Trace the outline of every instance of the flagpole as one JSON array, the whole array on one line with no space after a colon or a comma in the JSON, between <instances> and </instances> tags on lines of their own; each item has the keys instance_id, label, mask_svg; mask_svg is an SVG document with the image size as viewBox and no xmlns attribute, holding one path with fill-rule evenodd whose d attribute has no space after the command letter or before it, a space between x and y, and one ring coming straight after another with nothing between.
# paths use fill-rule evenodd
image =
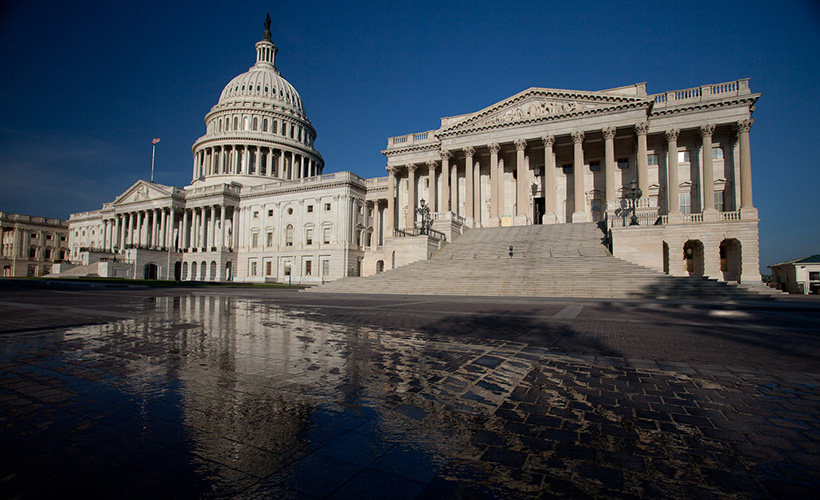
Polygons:
<instances>
[{"instance_id":1,"label":"flagpole","mask_svg":"<svg viewBox=\"0 0 820 500\"><path fill-rule=\"evenodd\" d=\"M151 176L150 181L153 182L154 172L154 166L155 150L156 144L154 141L152 144L152 157Z\"/></svg>"}]
</instances>

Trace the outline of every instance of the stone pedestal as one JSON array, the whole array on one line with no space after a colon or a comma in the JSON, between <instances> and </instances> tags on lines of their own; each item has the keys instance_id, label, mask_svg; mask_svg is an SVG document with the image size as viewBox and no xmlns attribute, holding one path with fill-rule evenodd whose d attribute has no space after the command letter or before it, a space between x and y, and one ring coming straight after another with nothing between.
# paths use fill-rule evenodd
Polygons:
<instances>
[{"instance_id":1,"label":"stone pedestal","mask_svg":"<svg viewBox=\"0 0 820 500\"><path fill-rule=\"evenodd\" d=\"M705 208L703 211L703 222L719 222L719 212L714 208Z\"/></svg>"},{"instance_id":2,"label":"stone pedestal","mask_svg":"<svg viewBox=\"0 0 820 500\"><path fill-rule=\"evenodd\" d=\"M572 215L572 222L574 223L578 223L589 222L587 215L587 213L582 211L577 211L579 212L574 212Z\"/></svg>"}]
</instances>

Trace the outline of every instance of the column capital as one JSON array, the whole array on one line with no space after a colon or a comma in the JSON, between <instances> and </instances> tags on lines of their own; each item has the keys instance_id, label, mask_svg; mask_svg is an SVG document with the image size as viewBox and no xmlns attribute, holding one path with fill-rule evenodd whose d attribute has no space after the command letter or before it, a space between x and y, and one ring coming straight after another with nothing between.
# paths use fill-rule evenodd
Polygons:
<instances>
[{"instance_id":1,"label":"column capital","mask_svg":"<svg viewBox=\"0 0 820 500\"><path fill-rule=\"evenodd\" d=\"M676 141L679 135L680 131L680 129L670 129L665 131L665 135L667 142L669 142Z\"/></svg>"},{"instance_id":2,"label":"column capital","mask_svg":"<svg viewBox=\"0 0 820 500\"><path fill-rule=\"evenodd\" d=\"M408 164L405 166L408 172L408 174L411 173L415 173L415 172L418 167L416 164Z\"/></svg>"},{"instance_id":3,"label":"column capital","mask_svg":"<svg viewBox=\"0 0 820 500\"><path fill-rule=\"evenodd\" d=\"M715 124L704 124L700 126L699 127L699 132L701 137L710 137L713 135L715 128Z\"/></svg>"},{"instance_id":4,"label":"column capital","mask_svg":"<svg viewBox=\"0 0 820 500\"><path fill-rule=\"evenodd\" d=\"M497 154L500 150L500 146L499 144L494 142L489 144L488 147L492 155L493 154Z\"/></svg>"},{"instance_id":5,"label":"column capital","mask_svg":"<svg viewBox=\"0 0 820 500\"><path fill-rule=\"evenodd\" d=\"M602 129L602 134L604 139L607 140L613 140L616 134L616 130L615 127L606 127Z\"/></svg>"},{"instance_id":6,"label":"column capital","mask_svg":"<svg viewBox=\"0 0 820 500\"><path fill-rule=\"evenodd\" d=\"M555 138L554 135L549 134L551 135L546 135L541 137L542 142L545 148L548 147L553 147L555 142Z\"/></svg>"},{"instance_id":7,"label":"column capital","mask_svg":"<svg viewBox=\"0 0 820 500\"><path fill-rule=\"evenodd\" d=\"M515 146L517 151L523 151L525 150L527 145L527 141L524 139L518 139L514 141Z\"/></svg>"},{"instance_id":8,"label":"column capital","mask_svg":"<svg viewBox=\"0 0 820 500\"><path fill-rule=\"evenodd\" d=\"M580 130L576 130L578 131L573 131L571 134L573 143L578 144L582 143L585 137L584 131Z\"/></svg>"},{"instance_id":9,"label":"column capital","mask_svg":"<svg viewBox=\"0 0 820 500\"><path fill-rule=\"evenodd\" d=\"M635 123L634 128L636 135L646 135L648 131L648 122L644 121L644 122Z\"/></svg>"},{"instance_id":10,"label":"column capital","mask_svg":"<svg viewBox=\"0 0 820 500\"><path fill-rule=\"evenodd\" d=\"M442 160L449 160L453 155L451 151L447 150L440 150L439 153L441 157Z\"/></svg>"},{"instance_id":11,"label":"column capital","mask_svg":"<svg viewBox=\"0 0 820 500\"><path fill-rule=\"evenodd\" d=\"M751 127L754 122L754 119L749 118L751 119L741 120L736 123L737 131L740 133L747 133L749 132Z\"/></svg>"},{"instance_id":12,"label":"column capital","mask_svg":"<svg viewBox=\"0 0 820 500\"><path fill-rule=\"evenodd\" d=\"M429 172L433 173L436 170L438 163L436 160L428 160L425 162L428 168Z\"/></svg>"},{"instance_id":13,"label":"column capital","mask_svg":"<svg viewBox=\"0 0 820 500\"><path fill-rule=\"evenodd\" d=\"M387 172L388 172L389 176L395 175L396 171L397 173L397 168L393 166L388 165L386 168Z\"/></svg>"},{"instance_id":14,"label":"column capital","mask_svg":"<svg viewBox=\"0 0 820 500\"><path fill-rule=\"evenodd\" d=\"M463 150L466 156L470 157L474 156L476 150L475 149L473 146L467 146L463 148Z\"/></svg>"}]
</instances>

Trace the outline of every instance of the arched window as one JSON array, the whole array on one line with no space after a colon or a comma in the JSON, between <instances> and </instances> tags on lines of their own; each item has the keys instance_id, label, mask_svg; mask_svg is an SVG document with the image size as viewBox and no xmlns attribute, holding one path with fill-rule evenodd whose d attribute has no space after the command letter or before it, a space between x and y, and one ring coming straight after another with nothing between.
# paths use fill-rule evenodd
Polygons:
<instances>
[{"instance_id":1,"label":"arched window","mask_svg":"<svg viewBox=\"0 0 820 500\"><path fill-rule=\"evenodd\" d=\"M233 130L237 130L238 128L238 117L234 117L233 122Z\"/></svg>"},{"instance_id":2,"label":"arched window","mask_svg":"<svg viewBox=\"0 0 820 500\"><path fill-rule=\"evenodd\" d=\"M272 123L271 131L274 133L277 133L278 128L277 127L277 122L275 119Z\"/></svg>"},{"instance_id":3,"label":"arched window","mask_svg":"<svg viewBox=\"0 0 820 500\"><path fill-rule=\"evenodd\" d=\"M268 128L268 119L266 118L264 119L263 120L262 131L265 132L267 132Z\"/></svg>"},{"instance_id":4,"label":"arched window","mask_svg":"<svg viewBox=\"0 0 820 500\"><path fill-rule=\"evenodd\" d=\"M249 128L249 122L248 117L244 117L243 120L243 130L248 130Z\"/></svg>"},{"instance_id":5,"label":"arched window","mask_svg":"<svg viewBox=\"0 0 820 500\"><path fill-rule=\"evenodd\" d=\"M288 246L293 246L293 226L289 224L286 228L286 240L285 245Z\"/></svg>"},{"instance_id":6,"label":"arched window","mask_svg":"<svg viewBox=\"0 0 820 500\"><path fill-rule=\"evenodd\" d=\"M222 130L223 124L221 118L218 122L218 131L221 132L222 132Z\"/></svg>"},{"instance_id":7,"label":"arched window","mask_svg":"<svg viewBox=\"0 0 820 500\"><path fill-rule=\"evenodd\" d=\"M258 129L258 118L256 117L253 118L252 126L252 130L255 131Z\"/></svg>"}]
</instances>

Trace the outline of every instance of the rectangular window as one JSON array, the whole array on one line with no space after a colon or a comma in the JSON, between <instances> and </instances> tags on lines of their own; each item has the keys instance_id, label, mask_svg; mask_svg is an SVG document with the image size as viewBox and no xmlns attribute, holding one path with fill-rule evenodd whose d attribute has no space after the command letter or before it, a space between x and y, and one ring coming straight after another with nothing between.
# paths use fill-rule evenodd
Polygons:
<instances>
[{"instance_id":1,"label":"rectangular window","mask_svg":"<svg viewBox=\"0 0 820 500\"><path fill-rule=\"evenodd\" d=\"M272 231L268 231L266 234L266 246L268 247L272 247L273 245L273 233Z\"/></svg>"},{"instance_id":2,"label":"rectangular window","mask_svg":"<svg viewBox=\"0 0 820 500\"><path fill-rule=\"evenodd\" d=\"M628 158L618 158L617 161L617 167L622 170L630 168L629 167L629 163Z\"/></svg>"},{"instance_id":3,"label":"rectangular window","mask_svg":"<svg viewBox=\"0 0 820 500\"><path fill-rule=\"evenodd\" d=\"M809 274L809 281L820 281L820 272L816 271L810 271Z\"/></svg>"},{"instance_id":4,"label":"rectangular window","mask_svg":"<svg viewBox=\"0 0 820 500\"><path fill-rule=\"evenodd\" d=\"M724 159L724 152L722 148L718 146L719 147L713 147L712 150L712 158L715 159Z\"/></svg>"},{"instance_id":5,"label":"rectangular window","mask_svg":"<svg viewBox=\"0 0 820 500\"><path fill-rule=\"evenodd\" d=\"M357 210L359 215L363 214L363 209L362 205L358 205Z\"/></svg>"},{"instance_id":6,"label":"rectangular window","mask_svg":"<svg viewBox=\"0 0 820 500\"><path fill-rule=\"evenodd\" d=\"M274 210L270 209L268 211L268 216L271 217L273 216L273 211Z\"/></svg>"},{"instance_id":7,"label":"rectangular window","mask_svg":"<svg viewBox=\"0 0 820 500\"><path fill-rule=\"evenodd\" d=\"M322 261L322 276L325 277L329 276L330 263L329 259L326 259Z\"/></svg>"},{"instance_id":8,"label":"rectangular window","mask_svg":"<svg viewBox=\"0 0 820 500\"><path fill-rule=\"evenodd\" d=\"M312 213L313 211L313 205L307 205L307 213Z\"/></svg>"},{"instance_id":9,"label":"rectangular window","mask_svg":"<svg viewBox=\"0 0 820 500\"><path fill-rule=\"evenodd\" d=\"M306 245L312 245L313 233L313 229L307 229L306 232Z\"/></svg>"},{"instance_id":10,"label":"rectangular window","mask_svg":"<svg viewBox=\"0 0 820 500\"><path fill-rule=\"evenodd\" d=\"M312 260L306 260L305 263L305 276L311 276L312 274Z\"/></svg>"},{"instance_id":11,"label":"rectangular window","mask_svg":"<svg viewBox=\"0 0 820 500\"><path fill-rule=\"evenodd\" d=\"M688 150L683 150L685 151L679 151L678 154L678 163L689 163L690 161L690 155Z\"/></svg>"},{"instance_id":12,"label":"rectangular window","mask_svg":"<svg viewBox=\"0 0 820 500\"><path fill-rule=\"evenodd\" d=\"M259 212L258 211L254 211L253 213L253 217L254 219L258 219L259 215Z\"/></svg>"},{"instance_id":13,"label":"rectangular window","mask_svg":"<svg viewBox=\"0 0 820 500\"><path fill-rule=\"evenodd\" d=\"M31 248L29 254L29 258L31 259L35 259L36 257L36 248Z\"/></svg>"},{"instance_id":14,"label":"rectangular window","mask_svg":"<svg viewBox=\"0 0 820 500\"><path fill-rule=\"evenodd\" d=\"M251 263L250 261L250 275L252 276L256 276L257 274L257 263L256 261L252 261Z\"/></svg>"},{"instance_id":15,"label":"rectangular window","mask_svg":"<svg viewBox=\"0 0 820 500\"><path fill-rule=\"evenodd\" d=\"M323 230L323 243L325 244L329 244L330 242L330 227L324 227Z\"/></svg>"},{"instance_id":16,"label":"rectangular window","mask_svg":"<svg viewBox=\"0 0 820 500\"><path fill-rule=\"evenodd\" d=\"M600 167L600 161L590 161L589 164L589 168L591 172L599 172L601 168Z\"/></svg>"},{"instance_id":17,"label":"rectangular window","mask_svg":"<svg viewBox=\"0 0 820 500\"><path fill-rule=\"evenodd\" d=\"M653 166L657 166L658 164L659 159L658 154L651 154L647 155L648 165Z\"/></svg>"},{"instance_id":18,"label":"rectangular window","mask_svg":"<svg viewBox=\"0 0 820 500\"><path fill-rule=\"evenodd\" d=\"M32 240L37 238L37 233L32 232L30 236ZM83 235L85 235L85 232L83 232Z\"/></svg>"},{"instance_id":19,"label":"rectangular window","mask_svg":"<svg viewBox=\"0 0 820 500\"><path fill-rule=\"evenodd\" d=\"M573 165L571 164L563 164L562 166L562 170L565 175L567 175L572 174L573 170Z\"/></svg>"},{"instance_id":20,"label":"rectangular window","mask_svg":"<svg viewBox=\"0 0 820 500\"><path fill-rule=\"evenodd\" d=\"M715 209L720 212L724 212L724 191L714 191L714 199Z\"/></svg>"},{"instance_id":21,"label":"rectangular window","mask_svg":"<svg viewBox=\"0 0 820 500\"><path fill-rule=\"evenodd\" d=\"M285 262L284 267L284 275L287 276L291 276L291 263L289 262Z\"/></svg>"},{"instance_id":22,"label":"rectangular window","mask_svg":"<svg viewBox=\"0 0 820 500\"><path fill-rule=\"evenodd\" d=\"M331 209L331 203L325 203L324 206L324 210L326 211L330 211Z\"/></svg>"},{"instance_id":23,"label":"rectangular window","mask_svg":"<svg viewBox=\"0 0 820 500\"><path fill-rule=\"evenodd\" d=\"M680 193L680 209L683 214L691 214L691 193Z\"/></svg>"},{"instance_id":24,"label":"rectangular window","mask_svg":"<svg viewBox=\"0 0 820 500\"><path fill-rule=\"evenodd\" d=\"M258 233L253 233L252 236L252 248L256 248L258 245Z\"/></svg>"},{"instance_id":25,"label":"rectangular window","mask_svg":"<svg viewBox=\"0 0 820 500\"><path fill-rule=\"evenodd\" d=\"M60 239L60 241L66 241L66 237L65 236L61 236Z\"/></svg>"},{"instance_id":26,"label":"rectangular window","mask_svg":"<svg viewBox=\"0 0 820 500\"><path fill-rule=\"evenodd\" d=\"M266 276L271 276L272 272L272 265L271 261L266 261L265 264L265 270Z\"/></svg>"},{"instance_id":27,"label":"rectangular window","mask_svg":"<svg viewBox=\"0 0 820 500\"><path fill-rule=\"evenodd\" d=\"M50 240L48 241L52 240L52 236L51 234L47 234L46 236L46 240Z\"/></svg>"}]
</instances>

